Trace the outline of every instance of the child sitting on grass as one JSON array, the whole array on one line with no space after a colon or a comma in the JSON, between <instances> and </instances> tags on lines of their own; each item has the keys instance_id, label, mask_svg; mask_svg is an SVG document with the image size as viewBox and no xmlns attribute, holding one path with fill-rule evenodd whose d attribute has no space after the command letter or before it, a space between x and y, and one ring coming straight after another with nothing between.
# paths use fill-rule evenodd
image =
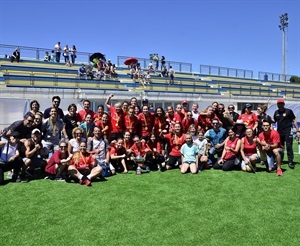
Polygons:
<instances>
[{"instance_id":1,"label":"child sitting on grass","mask_svg":"<svg viewBox=\"0 0 300 246\"><path fill-rule=\"evenodd\" d=\"M192 138L193 137L189 134L186 134L185 139L186 139L186 143L182 145L180 151L182 155L182 160L181 173L184 174L190 169L190 171L192 174L196 174L198 170L198 154L199 150L197 145L193 143Z\"/></svg>"}]
</instances>

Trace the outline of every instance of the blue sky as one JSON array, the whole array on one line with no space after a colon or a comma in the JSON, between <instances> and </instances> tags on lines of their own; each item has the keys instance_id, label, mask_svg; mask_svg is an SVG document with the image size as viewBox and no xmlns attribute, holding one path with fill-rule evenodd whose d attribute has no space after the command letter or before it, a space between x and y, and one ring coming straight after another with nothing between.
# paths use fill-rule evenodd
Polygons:
<instances>
[{"instance_id":1,"label":"blue sky","mask_svg":"<svg viewBox=\"0 0 300 246\"><path fill-rule=\"evenodd\" d=\"M87 0L81 1L55 0L29 1L19 0L0 0L0 43L35 47L52 48L58 40L64 45L68 43L70 47L74 43L79 51L92 52L99 51L105 53L108 58L115 62L118 56L132 56L148 58L150 53L157 53L165 56L167 60L193 63L193 71L199 71L200 64L246 69L253 70L256 77L258 71L281 73L282 43L282 33L278 27L280 14L289 13L287 74L300 75L300 0L199 0L154 0L150 1L136 0L101 0Z\"/></svg>"}]
</instances>

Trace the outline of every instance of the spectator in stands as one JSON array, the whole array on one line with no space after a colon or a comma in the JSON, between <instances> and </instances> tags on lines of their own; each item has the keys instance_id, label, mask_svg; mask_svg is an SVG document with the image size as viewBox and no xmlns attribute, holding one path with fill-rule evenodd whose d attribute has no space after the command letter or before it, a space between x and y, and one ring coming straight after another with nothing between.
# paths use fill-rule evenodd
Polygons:
<instances>
[{"instance_id":1,"label":"spectator in stands","mask_svg":"<svg viewBox=\"0 0 300 246\"><path fill-rule=\"evenodd\" d=\"M186 142L182 145L180 150L182 157L181 173L184 174L190 169L190 171L192 174L196 174L198 171L198 155L199 149L197 145L195 144L193 144L192 136L190 134L186 134L185 136L185 140Z\"/></svg>"},{"instance_id":2,"label":"spectator in stands","mask_svg":"<svg viewBox=\"0 0 300 246\"><path fill-rule=\"evenodd\" d=\"M64 51L63 54L66 65L68 63L70 59L69 58L69 50L70 52L68 45L69 44L66 44L63 50Z\"/></svg>"},{"instance_id":3,"label":"spectator in stands","mask_svg":"<svg viewBox=\"0 0 300 246\"><path fill-rule=\"evenodd\" d=\"M84 77L82 78L87 79L87 73L86 69L85 64L81 64L83 65L80 67L79 66L78 73L78 77L80 78Z\"/></svg>"},{"instance_id":4,"label":"spectator in stands","mask_svg":"<svg viewBox=\"0 0 300 246\"><path fill-rule=\"evenodd\" d=\"M174 85L174 79L175 71L172 67L171 65L168 72L170 76L169 85Z\"/></svg>"},{"instance_id":5,"label":"spectator in stands","mask_svg":"<svg viewBox=\"0 0 300 246\"><path fill-rule=\"evenodd\" d=\"M155 69L157 72L159 65L159 58L158 54L154 54L153 59L153 60L155 63Z\"/></svg>"},{"instance_id":6,"label":"spectator in stands","mask_svg":"<svg viewBox=\"0 0 300 246\"><path fill-rule=\"evenodd\" d=\"M156 70L154 70L152 62L150 60L150 63L148 65L148 72L151 73L152 73Z\"/></svg>"},{"instance_id":7,"label":"spectator in stands","mask_svg":"<svg viewBox=\"0 0 300 246\"><path fill-rule=\"evenodd\" d=\"M0 142L0 151L1 149L0 156L0 185L1 185L5 184L4 179L4 172L8 171L13 170L12 181L16 181L17 178L20 170L23 164L23 162L21 158L20 159L19 144L19 140L20 140L18 132L12 132L7 136L7 140L3 138Z\"/></svg>"},{"instance_id":8,"label":"spectator in stands","mask_svg":"<svg viewBox=\"0 0 300 246\"><path fill-rule=\"evenodd\" d=\"M252 105L249 103L247 103L243 109L241 113L241 114L238 119L244 120L243 121L247 128L252 128L255 132L258 125L258 119L256 114L252 112Z\"/></svg>"},{"instance_id":9,"label":"spectator in stands","mask_svg":"<svg viewBox=\"0 0 300 246\"><path fill-rule=\"evenodd\" d=\"M16 48L10 58L11 62L14 63L12 62L17 61L18 64L20 60L20 52L19 48Z\"/></svg>"},{"instance_id":10,"label":"spectator in stands","mask_svg":"<svg viewBox=\"0 0 300 246\"><path fill-rule=\"evenodd\" d=\"M52 99L52 107L50 107L45 110L43 115L44 119L45 119L49 118L50 114L50 112L53 107L57 109L58 117L61 119L63 119L64 115L63 110L60 108L59 107L61 100L62 99L58 96L53 96Z\"/></svg>"},{"instance_id":11,"label":"spectator in stands","mask_svg":"<svg viewBox=\"0 0 300 246\"><path fill-rule=\"evenodd\" d=\"M93 80L95 78L95 74L93 70L93 67L92 66L88 66L86 70L87 78L91 80Z\"/></svg>"},{"instance_id":12,"label":"spectator in stands","mask_svg":"<svg viewBox=\"0 0 300 246\"><path fill-rule=\"evenodd\" d=\"M84 139L83 136L83 129L79 128L80 127L75 127L72 132L72 139L69 140L68 145L68 150L69 154L72 154L78 151L79 151L80 144L82 141L86 141L85 137Z\"/></svg>"},{"instance_id":13,"label":"spectator in stands","mask_svg":"<svg viewBox=\"0 0 300 246\"><path fill-rule=\"evenodd\" d=\"M52 50L51 53L50 62L54 62L56 59L56 55L54 50Z\"/></svg>"},{"instance_id":14,"label":"spectator in stands","mask_svg":"<svg viewBox=\"0 0 300 246\"><path fill-rule=\"evenodd\" d=\"M213 166L214 169L222 169L223 171L227 171L236 170L240 168L240 157L239 155L240 151L241 141L236 135L232 128L228 130L228 135L229 137L225 140L224 144L224 148L221 157Z\"/></svg>"},{"instance_id":15,"label":"spectator in stands","mask_svg":"<svg viewBox=\"0 0 300 246\"><path fill-rule=\"evenodd\" d=\"M232 118L233 121L236 122L239 116L239 115L238 113L233 110L235 110L235 106L233 104L229 104L228 106L228 110L229 114Z\"/></svg>"},{"instance_id":16,"label":"spectator in stands","mask_svg":"<svg viewBox=\"0 0 300 246\"><path fill-rule=\"evenodd\" d=\"M80 120L77 114L77 106L74 104L70 104L68 107L68 114L67 114L63 117L64 127L62 132L65 140L68 141L73 138L72 132L74 128L75 128L79 125L77 124Z\"/></svg>"},{"instance_id":17,"label":"spectator in stands","mask_svg":"<svg viewBox=\"0 0 300 246\"><path fill-rule=\"evenodd\" d=\"M167 68L165 67L167 66L163 66L162 70L161 71L161 77L168 77L169 76L169 72Z\"/></svg>"},{"instance_id":18,"label":"spectator in stands","mask_svg":"<svg viewBox=\"0 0 300 246\"><path fill-rule=\"evenodd\" d=\"M275 161L276 163L276 172L277 176L282 176L282 172L281 167L282 160L281 156L283 153L283 146L281 145L279 133L275 130L272 130L270 124L267 120L263 120L263 125L262 123L263 130L264 131L259 134L257 141L262 154L261 158L263 161L266 157L267 163L267 171L271 171L275 169Z\"/></svg>"},{"instance_id":19,"label":"spectator in stands","mask_svg":"<svg viewBox=\"0 0 300 246\"><path fill-rule=\"evenodd\" d=\"M75 45L72 45L72 48L70 49L71 55L71 60L72 64L75 64L75 60L77 57L77 50Z\"/></svg>"},{"instance_id":20,"label":"spectator in stands","mask_svg":"<svg viewBox=\"0 0 300 246\"><path fill-rule=\"evenodd\" d=\"M81 185L86 184L87 186L91 186L92 180L94 178L101 175L102 169L100 166L98 166L93 155L87 152L87 143L85 142L81 142L80 145L80 149L78 152L74 153L70 163L71 164L68 168L68 170L71 176L78 179Z\"/></svg>"},{"instance_id":21,"label":"spectator in stands","mask_svg":"<svg viewBox=\"0 0 300 246\"><path fill-rule=\"evenodd\" d=\"M55 59L58 64L60 61L61 52L62 50L60 42L59 42L54 46L55 56L56 58Z\"/></svg>"},{"instance_id":22,"label":"spectator in stands","mask_svg":"<svg viewBox=\"0 0 300 246\"><path fill-rule=\"evenodd\" d=\"M87 139L89 138L87 137L92 137L93 135L94 128L95 124L93 120L93 116L91 114L87 113L85 116L84 122L79 125L79 127L83 129L83 137Z\"/></svg>"},{"instance_id":23,"label":"spectator in stands","mask_svg":"<svg viewBox=\"0 0 300 246\"><path fill-rule=\"evenodd\" d=\"M78 116L79 122L80 123L84 122L86 115L89 114L92 116L92 120L94 118L94 114L96 114L89 108L91 107L91 103L90 100L85 99L83 102L83 109L78 112Z\"/></svg>"},{"instance_id":24,"label":"spectator in stands","mask_svg":"<svg viewBox=\"0 0 300 246\"><path fill-rule=\"evenodd\" d=\"M244 171L250 171L255 172L256 170L256 163L260 163L260 158L257 152L257 138L254 133L254 132L251 128L247 128L246 131L246 136L241 139L241 151L240 149L242 161L241 164L241 170Z\"/></svg>"},{"instance_id":25,"label":"spectator in stands","mask_svg":"<svg viewBox=\"0 0 300 246\"><path fill-rule=\"evenodd\" d=\"M110 66L111 73L111 77L114 78L118 78L118 74L116 72L116 65L114 64L112 64L111 68Z\"/></svg>"},{"instance_id":26,"label":"spectator in stands","mask_svg":"<svg viewBox=\"0 0 300 246\"><path fill-rule=\"evenodd\" d=\"M45 52L44 61L46 62L50 62L51 58L48 51Z\"/></svg>"},{"instance_id":27,"label":"spectator in stands","mask_svg":"<svg viewBox=\"0 0 300 246\"><path fill-rule=\"evenodd\" d=\"M258 105L257 110L258 123L257 130L257 134L255 135L258 135L263 131L262 126L263 120L268 120L271 125L273 122L272 118L270 118L272 117L266 114L267 106L266 104L260 104L262 105Z\"/></svg>"},{"instance_id":28,"label":"spectator in stands","mask_svg":"<svg viewBox=\"0 0 300 246\"><path fill-rule=\"evenodd\" d=\"M50 111L50 117L44 120L43 125L42 123L43 142L42 140L43 145L46 149L46 154L51 153L53 154L54 150L58 150L58 146L61 139L61 135L63 128L64 124L62 119L58 117L58 112L57 108L53 107L52 107Z\"/></svg>"},{"instance_id":29,"label":"spectator in stands","mask_svg":"<svg viewBox=\"0 0 300 246\"><path fill-rule=\"evenodd\" d=\"M165 57L163 56L161 56L161 70L162 72L164 68L166 68L165 62L166 64Z\"/></svg>"},{"instance_id":30,"label":"spectator in stands","mask_svg":"<svg viewBox=\"0 0 300 246\"><path fill-rule=\"evenodd\" d=\"M26 113L23 119L24 120L19 120L14 122L9 126L4 129L1 135L2 137L7 138L13 132L18 132L19 134L20 141L23 142L31 136L32 126L33 125L35 116L31 112L27 112L29 113Z\"/></svg>"},{"instance_id":31,"label":"spectator in stands","mask_svg":"<svg viewBox=\"0 0 300 246\"><path fill-rule=\"evenodd\" d=\"M45 168L45 172L49 174L51 176L48 178L58 181L65 181L67 169L69 163L73 155L69 155L68 150L68 144L63 140L62 139L59 143L59 150L56 150L49 160L48 160L47 164Z\"/></svg>"},{"instance_id":32,"label":"spectator in stands","mask_svg":"<svg viewBox=\"0 0 300 246\"><path fill-rule=\"evenodd\" d=\"M287 154L289 166L292 169L294 169L295 165L293 161L294 157L293 150L293 127L295 127L297 133L297 137L300 137L300 134L298 124L295 116L293 111L290 109L284 107L285 105L284 99L278 99L277 101L277 105L278 109L274 112L274 116L273 117L275 122L277 122L277 130L280 136L280 143L282 146L286 145Z\"/></svg>"}]
</instances>

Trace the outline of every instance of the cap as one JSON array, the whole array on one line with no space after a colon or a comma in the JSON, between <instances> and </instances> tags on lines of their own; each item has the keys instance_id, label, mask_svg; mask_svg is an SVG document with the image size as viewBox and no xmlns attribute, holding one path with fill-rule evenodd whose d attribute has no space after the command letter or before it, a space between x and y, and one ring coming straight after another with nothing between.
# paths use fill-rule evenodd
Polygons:
<instances>
[{"instance_id":1,"label":"cap","mask_svg":"<svg viewBox=\"0 0 300 246\"><path fill-rule=\"evenodd\" d=\"M238 125L236 124L240 125L244 125L244 124L243 120L238 119L235 124Z\"/></svg>"},{"instance_id":2,"label":"cap","mask_svg":"<svg viewBox=\"0 0 300 246\"><path fill-rule=\"evenodd\" d=\"M187 102L188 101L184 100L183 99L182 104L187 104Z\"/></svg>"},{"instance_id":3,"label":"cap","mask_svg":"<svg viewBox=\"0 0 300 246\"><path fill-rule=\"evenodd\" d=\"M252 105L249 103L248 103L244 106L247 108L252 108Z\"/></svg>"},{"instance_id":4,"label":"cap","mask_svg":"<svg viewBox=\"0 0 300 246\"><path fill-rule=\"evenodd\" d=\"M277 103L285 103L284 99L282 98L281 98L277 100Z\"/></svg>"},{"instance_id":5,"label":"cap","mask_svg":"<svg viewBox=\"0 0 300 246\"><path fill-rule=\"evenodd\" d=\"M31 133L33 134L40 133L41 135L41 131L37 128L34 129L34 131L33 129Z\"/></svg>"},{"instance_id":6,"label":"cap","mask_svg":"<svg viewBox=\"0 0 300 246\"><path fill-rule=\"evenodd\" d=\"M149 102L148 99L146 99L146 98L142 100L142 103L148 103Z\"/></svg>"}]
</instances>

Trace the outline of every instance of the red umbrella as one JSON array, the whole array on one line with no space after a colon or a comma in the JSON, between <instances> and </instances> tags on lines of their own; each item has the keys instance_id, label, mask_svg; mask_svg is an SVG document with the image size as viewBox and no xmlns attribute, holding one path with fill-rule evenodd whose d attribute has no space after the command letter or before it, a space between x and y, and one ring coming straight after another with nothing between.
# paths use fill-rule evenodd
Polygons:
<instances>
[{"instance_id":1,"label":"red umbrella","mask_svg":"<svg viewBox=\"0 0 300 246\"><path fill-rule=\"evenodd\" d=\"M137 59L133 57L131 57L127 58L124 62L125 65L130 65L134 64L138 62L138 59Z\"/></svg>"}]
</instances>

